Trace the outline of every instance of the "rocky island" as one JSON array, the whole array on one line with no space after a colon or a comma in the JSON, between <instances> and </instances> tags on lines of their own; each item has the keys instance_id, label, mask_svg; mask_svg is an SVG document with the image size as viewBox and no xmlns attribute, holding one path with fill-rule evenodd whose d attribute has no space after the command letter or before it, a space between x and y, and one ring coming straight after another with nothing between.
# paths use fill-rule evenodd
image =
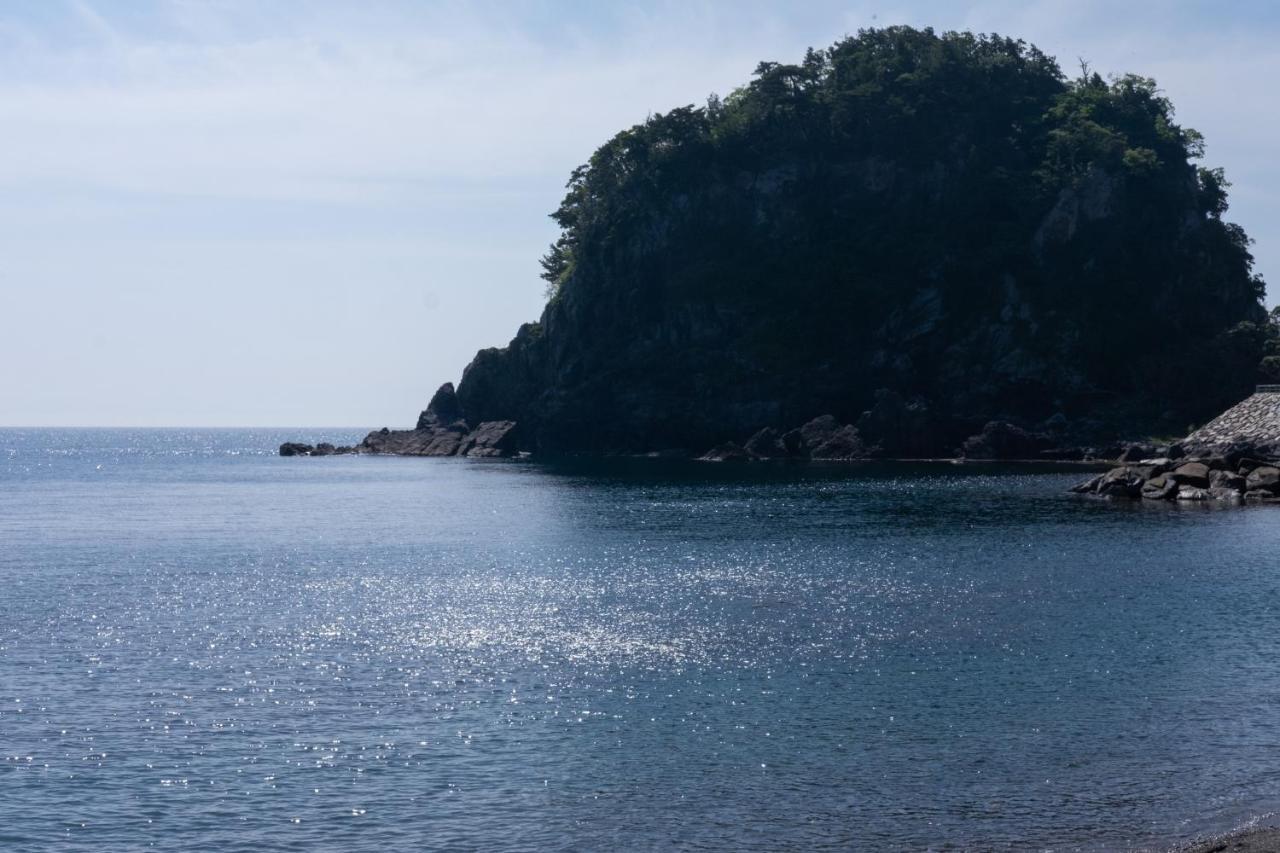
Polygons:
<instances>
[{"instance_id":1,"label":"rocky island","mask_svg":"<svg viewBox=\"0 0 1280 853\"><path fill-rule=\"evenodd\" d=\"M375 430L354 449L285 445L281 453L357 452L470 457L546 453L662 454L726 461L765 458L1115 459L1147 435L1181 435L1247 396L1256 382L1280 377L1280 331L1264 305L1244 230L1224 219L1228 185L1221 171L1197 165L1205 150L1199 133L1175 123L1173 106L1148 77L1103 77L1087 68L1070 80L1053 59L1022 40L896 27L865 31L790 63L763 62L750 82L725 96L658 114L610 139L571 175L563 202L552 215L562 232L541 262L549 299L539 321L523 325L506 347L481 350L454 385L443 385L411 430ZM1185 488L1250 490L1244 454L1202 457L1218 480L1150 459L1104 488L1138 494L1160 477Z\"/></svg>"}]
</instances>

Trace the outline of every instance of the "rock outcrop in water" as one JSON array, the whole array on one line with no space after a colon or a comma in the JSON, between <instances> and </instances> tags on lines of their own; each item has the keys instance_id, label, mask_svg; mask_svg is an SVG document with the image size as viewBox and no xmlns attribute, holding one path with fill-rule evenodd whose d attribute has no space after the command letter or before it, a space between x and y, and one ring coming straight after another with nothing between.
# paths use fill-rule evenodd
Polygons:
<instances>
[{"instance_id":1,"label":"rock outcrop in water","mask_svg":"<svg viewBox=\"0 0 1280 853\"><path fill-rule=\"evenodd\" d=\"M384 428L370 432L360 444L354 447L335 448L332 444L321 444L316 446L287 442L281 445L279 452L281 456L309 455L314 456L342 453L360 453L429 456L503 457L518 455L518 432L514 421L489 421L477 423L474 427L467 421L457 399L453 383L445 383L437 391L426 408L420 415L414 428L409 430L392 430Z\"/></svg>"},{"instance_id":2,"label":"rock outcrop in water","mask_svg":"<svg viewBox=\"0 0 1280 853\"><path fill-rule=\"evenodd\" d=\"M1089 448L1119 436L1170 434L1211 415L1247 393L1271 334L1244 232L1221 218L1227 207L1223 175L1195 164L1203 149L1199 134L1180 127L1153 81L1139 77L1066 79L1054 60L1023 41L896 27L863 31L795 64L761 63L751 83L702 107L680 107L618 134L573 173L556 218L562 233L543 261L550 296L540 321L523 325L506 347L481 350L468 366L457 389L431 404L413 430L374 432L359 451L431 455L498 455L516 452L678 453L715 459L929 457L1066 459L1115 454Z\"/></svg>"},{"instance_id":3,"label":"rock outcrop in water","mask_svg":"<svg viewBox=\"0 0 1280 853\"><path fill-rule=\"evenodd\" d=\"M1172 109L1151 81L1135 77L1065 79L1053 60L1019 41L891 27L866 31L792 65L763 63L751 83L724 99L655 116L604 144L574 175L556 218L563 233L544 261L552 295L540 321L522 326L508 347L481 351L464 372L457 396L470 421L518 421L522 450L644 453L677 448L731 458L764 428L784 433L825 414L858 430L830 452L844 459L875 452L888 457L1001 456L1029 457L1122 435L1167 433L1217 412L1255 381L1265 319L1244 233L1221 219L1226 202L1220 173L1195 166L1200 137L1172 122Z\"/></svg>"},{"instance_id":4,"label":"rock outcrop in water","mask_svg":"<svg viewBox=\"0 0 1280 853\"><path fill-rule=\"evenodd\" d=\"M280 446L279 455L284 456L318 456L343 455L357 452L356 447L346 446L337 446L324 442L314 445L296 442L286 442Z\"/></svg>"}]
</instances>

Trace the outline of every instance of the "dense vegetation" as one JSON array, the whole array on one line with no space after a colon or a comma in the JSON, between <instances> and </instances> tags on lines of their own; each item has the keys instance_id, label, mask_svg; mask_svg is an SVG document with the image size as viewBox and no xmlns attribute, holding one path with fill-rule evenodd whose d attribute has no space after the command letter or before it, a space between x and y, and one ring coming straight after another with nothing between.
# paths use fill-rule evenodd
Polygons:
<instances>
[{"instance_id":1,"label":"dense vegetation","mask_svg":"<svg viewBox=\"0 0 1280 853\"><path fill-rule=\"evenodd\" d=\"M1106 80L1086 68L1073 80L1036 47L1009 38L898 27L863 31L795 64L761 63L750 83L726 96L654 116L608 141L571 178L555 219L563 231L542 262L550 300L541 323L525 326L509 348L481 352L458 390L468 413L521 420L542 447L636 449L705 444L767 425L786 426L825 411L854 420L882 387L921 401L942 424L940 442L990 418L1073 424L1078 431L1178 429L1239 398L1255 380L1266 346L1274 349L1267 368L1280 375L1280 347L1261 307L1263 282L1254 275L1245 232L1224 220L1227 184L1221 171L1195 165L1205 150L1200 135L1175 123L1173 107L1151 79L1128 75Z\"/></svg>"}]
</instances>

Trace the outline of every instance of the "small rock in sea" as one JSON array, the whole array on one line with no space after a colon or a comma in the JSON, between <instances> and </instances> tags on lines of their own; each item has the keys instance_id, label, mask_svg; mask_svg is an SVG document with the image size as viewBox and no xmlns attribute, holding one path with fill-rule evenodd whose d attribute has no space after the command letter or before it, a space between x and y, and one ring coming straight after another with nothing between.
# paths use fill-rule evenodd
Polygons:
<instances>
[{"instance_id":1,"label":"small rock in sea","mask_svg":"<svg viewBox=\"0 0 1280 853\"><path fill-rule=\"evenodd\" d=\"M279 449L279 455L284 457L297 456L311 456L315 449L312 445L294 442L286 442L281 445Z\"/></svg>"}]
</instances>

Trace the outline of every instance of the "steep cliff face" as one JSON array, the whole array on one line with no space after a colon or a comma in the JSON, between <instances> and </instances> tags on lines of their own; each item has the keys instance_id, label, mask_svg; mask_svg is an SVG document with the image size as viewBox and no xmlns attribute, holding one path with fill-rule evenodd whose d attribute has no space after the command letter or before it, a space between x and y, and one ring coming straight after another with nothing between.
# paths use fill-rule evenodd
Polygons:
<instances>
[{"instance_id":1,"label":"steep cliff face","mask_svg":"<svg viewBox=\"0 0 1280 853\"><path fill-rule=\"evenodd\" d=\"M993 418L1087 435L1117 430L1180 429L1245 395L1255 379L1264 317L1244 233L1220 219L1226 205L1221 174L1194 167L1200 137L1173 124L1171 105L1143 78L1065 80L1053 61L1019 41L895 28L864 32L792 65L762 64L751 84L703 108L680 108L619 134L575 172L557 218L564 232L544 261L552 295L540 321L523 326L508 347L481 351L466 370L456 394L468 421L518 421L522 442L531 450L639 451L707 447L770 427L790 428L826 412L863 429L870 444L911 444L911 456L948 452ZM892 417L861 417L887 393L910 406L912 429L908 440Z\"/></svg>"}]
</instances>

